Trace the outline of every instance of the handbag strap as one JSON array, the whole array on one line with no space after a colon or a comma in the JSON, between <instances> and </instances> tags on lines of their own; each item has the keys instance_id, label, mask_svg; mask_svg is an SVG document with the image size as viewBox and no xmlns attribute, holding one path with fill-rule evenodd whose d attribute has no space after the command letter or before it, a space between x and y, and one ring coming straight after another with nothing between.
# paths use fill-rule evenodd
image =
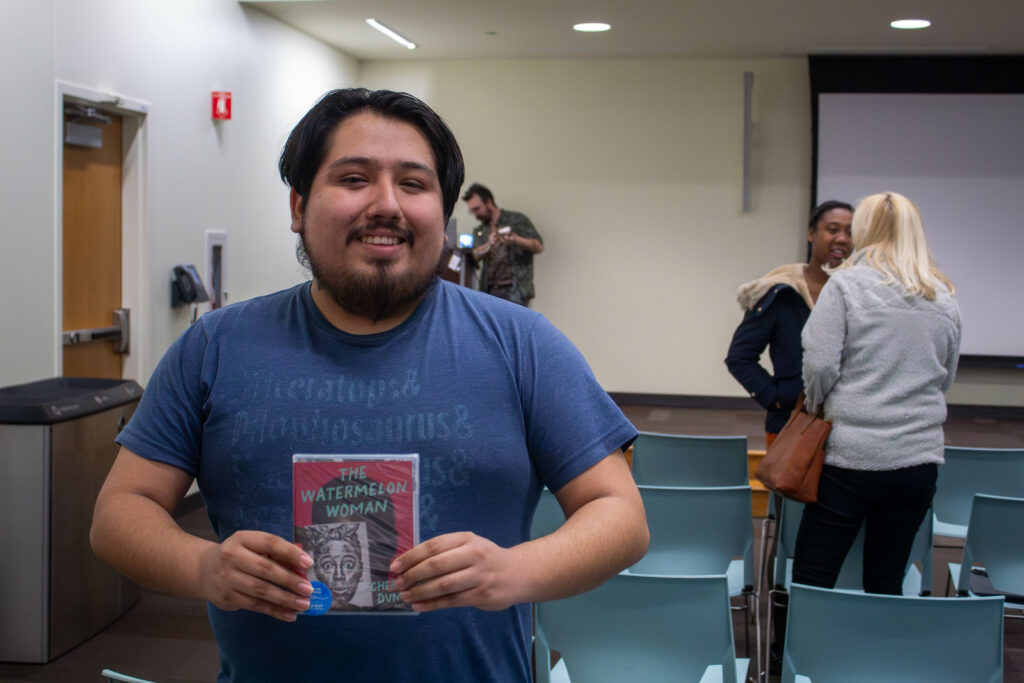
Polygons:
<instances>
[{"instance_id":1,"label":"handbag strap","mask_svg":"<svg viewBox=\"0 0 1024 683\"><path fill-rule=\"evenodd\" d=\"M806 393L802 390L800 394L794 410L797 411L809 413L806 408ZM824 401L823 401L814 416L819 419L824 419Z\"/></svg>"}]
</instances>

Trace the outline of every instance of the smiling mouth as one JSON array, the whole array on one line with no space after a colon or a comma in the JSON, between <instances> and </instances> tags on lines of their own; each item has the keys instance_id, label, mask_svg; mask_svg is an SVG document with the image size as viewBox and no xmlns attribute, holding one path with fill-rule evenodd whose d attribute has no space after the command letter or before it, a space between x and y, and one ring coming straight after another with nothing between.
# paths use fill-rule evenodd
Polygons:
<instances>
[{"instance_id":1,"label":"smiling mouth","mask_svg":"<svg viewBox=\"0 0 1024 683\"><path fill-rule=\"evenodd\" d=\"M359 238L359 241L365 244L378 245L386 245L393 246L401 244L405 242L405 240L395 236L373 235L367 235Z\"/></svg>"}]
</instances>

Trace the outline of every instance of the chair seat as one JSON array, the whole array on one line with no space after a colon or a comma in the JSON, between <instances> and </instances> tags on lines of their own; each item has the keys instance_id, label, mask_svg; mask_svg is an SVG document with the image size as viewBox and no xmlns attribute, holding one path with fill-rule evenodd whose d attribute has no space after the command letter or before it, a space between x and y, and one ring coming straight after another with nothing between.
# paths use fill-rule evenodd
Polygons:
<instances>
[{"instance_id":1,"label":"chair seat","mask_svg":"<svg viewBox=\"0 0 1024 683\"><path fill-rule=\"evenodd\" d=\"M563 660L561 660L551 669L550 676L550 683L571 683L571 679L566 668ZM699 683L722 683L723 679L723 665L710 665L705 671ZM741 681L745 680L749 666L749 659L739 658L735 662L736 680Z\"/></svg>"},{"instance_id":2,"label":"chair seat","mask_svg":"<svg viewBox=\"0 0 1024 683\"><path fill-rule=\"evenodd\" d=\"M974 567L972 571L971 584L968 590L969 597L990 596L1004 596L1004 609L1024 610L1024 595L1007 594L996 591L987 580L983 567ZM955 585L961 571L961 564L952 562L947 564L951 583ZM980 576L977 572L981 572Z\"/></svg>"},{"instance_id":3,"label":"chair seat","mask_svg":"<svg viewBox=\"0 0 1024 683\"><path fill-rule=\"evenodd\" d=\"M966 538L967 527L968 526L940 521L933 513L933 536L941 536L962 539Z\"/></svg>"},{"instance_id":4,"label":"chair seat","mask_svg":"<svg viewBox=\"0 0 1024 683\"><path fill-rule=\"evenodd\" d=\"M915 565L910 565L904 579L902 586L902 594L906 596L920 595L922 588L922 575L920 569ZM835 590L851 593L864 593L863 588L855 588L849 585L844 585L843 578L843 574L841 574L836 586ZM788 590L792 582L792 578L793 558L786 558L785 588Z\"/></svg>"},{"instance_id":5,"label":"chair seat","mask_svg":"<svg viewBox=\"0 0 1024 683\"><path fill-rule=\"evenodd\" d=\"M746 593L745 571L744 560L738 559L730 562L725 574L727 578L729 594L730 597L737 597ZM645 572L639 571L631 572L628 568L621 573L628 575L645 575Z\"/></svg>"},{"instance_id":6,"label":"chair seat","mask_svg":"<svg viewBox=\"0 0 1024 683\"><path fill-rule=\"evenodd\" d=\"M708 667L699 683L722 683L723 679L723 665L712 665ZM746 678L750 659L738 658L735 661L736 681L744 681Z\"/></svg>"}]
</instances>

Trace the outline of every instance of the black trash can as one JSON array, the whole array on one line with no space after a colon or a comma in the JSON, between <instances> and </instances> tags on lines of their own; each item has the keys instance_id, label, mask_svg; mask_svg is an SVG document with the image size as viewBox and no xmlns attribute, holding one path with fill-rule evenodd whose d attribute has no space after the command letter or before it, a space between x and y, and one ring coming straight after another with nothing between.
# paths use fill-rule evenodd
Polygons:
<instances>
[{"instance_id":1,"label":"black trash can","mask_svg":"<svg viewBox=\"0 0 1024 683\"><path fill-rule=\"evenodd\" d=\"M139 599L139 590L91 552L88 536L96 497L119 449L113 439L131 416L143 391L135 381L85 378L55 378L0 389L0 539L9 556L0 565L0 592L4 609L0 612L0 662L46 663L108 626Z\"/></svg>"}]
</instances>

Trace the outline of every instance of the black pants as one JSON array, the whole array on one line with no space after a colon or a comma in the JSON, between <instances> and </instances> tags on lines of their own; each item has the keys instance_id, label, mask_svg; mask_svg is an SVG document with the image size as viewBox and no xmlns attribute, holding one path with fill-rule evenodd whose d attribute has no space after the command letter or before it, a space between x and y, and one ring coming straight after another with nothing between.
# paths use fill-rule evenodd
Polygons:
<instances>
[{"instance_id":1,"label":"black pants","mask_svg":"<svg viewBox=\"0 0 1024 683\"><path fill-rule=\"evenodd\" d=\"M884 471L863 471L824 466L820 482L817 503L806 504L797 537L792 578L793 582L828 588L834 587L843 562L856 537L862 522L865 526L863 569L863 588L867 593L901 595L904 573L914 539L933 498L938 466L932 463L903 469Z\"/></svg>"}]
</instances>

